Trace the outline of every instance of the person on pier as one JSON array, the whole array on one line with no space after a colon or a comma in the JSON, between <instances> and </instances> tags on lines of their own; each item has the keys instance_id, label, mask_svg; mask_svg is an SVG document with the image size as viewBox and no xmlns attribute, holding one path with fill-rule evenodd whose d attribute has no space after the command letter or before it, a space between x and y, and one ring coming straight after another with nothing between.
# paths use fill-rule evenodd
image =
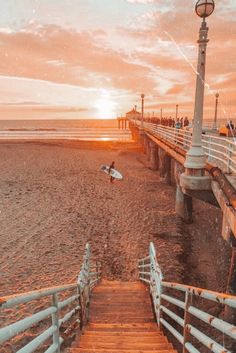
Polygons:
<instances>
[{"instance_id":1,"label":"person on pier","mask_svg":"<svg viewBox=\"0 0 236 353\"><path fill-rule=\"evenodd\" d=\"M189 121L187 115L184 119L184 127L190 126L189 125Z\"/></svg>"},{"instance_id":2,"label":"person on pier","mask_svg":"<svg viewBox=\"0 0 236 353\"><path fill-rule=\"evenodd\" d=\"M231 119L226 126L227 128L231 130L232 129L233 130L234 129L234 125Z\"/></svg>"}]
</instances>

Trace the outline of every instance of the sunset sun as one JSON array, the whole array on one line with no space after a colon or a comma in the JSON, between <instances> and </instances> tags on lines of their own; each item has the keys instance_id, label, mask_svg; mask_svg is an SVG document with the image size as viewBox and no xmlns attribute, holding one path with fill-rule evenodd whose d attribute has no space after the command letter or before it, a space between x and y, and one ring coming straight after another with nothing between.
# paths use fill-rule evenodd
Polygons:
<instances>
[{"instance_id":1,"label":"sunset sun","mask_svg":"<svg viewBox=\"0 0 236 353\"><path fill-rule=\"evenodd\" d=\"M96 101L95 105L97 112L97 114L98 118L105 119L110 119L115 118L115 102L111 99L110 94L108 91L103 91L100 98Z\"/></svg>"}]
</instances>

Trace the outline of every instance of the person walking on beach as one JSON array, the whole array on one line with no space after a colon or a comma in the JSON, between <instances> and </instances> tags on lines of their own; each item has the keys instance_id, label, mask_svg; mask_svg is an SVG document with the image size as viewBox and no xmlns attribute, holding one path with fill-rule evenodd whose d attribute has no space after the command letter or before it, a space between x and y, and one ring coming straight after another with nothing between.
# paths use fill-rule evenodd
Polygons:
<instances>
[{"instance_id":1,"label":"person walking on beach","mask_svg":"<svg viewBox=\"0 0 236 353\"><path fill-rule=\"evenodd\" d=\"M109 165L109 170L108 171L110 175L111 169L114 169L115 162L113 160L110 166ZM112 183L115 178L111 175L110 176L110 182Z\"/></svg>"}]
</instances>

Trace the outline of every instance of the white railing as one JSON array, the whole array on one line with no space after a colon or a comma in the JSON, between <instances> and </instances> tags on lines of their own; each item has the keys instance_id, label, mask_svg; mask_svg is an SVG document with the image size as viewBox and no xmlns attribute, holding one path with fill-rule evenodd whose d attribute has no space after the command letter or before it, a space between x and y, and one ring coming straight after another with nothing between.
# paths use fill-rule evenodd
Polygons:
<instances>
[{"instance_id":1,"label":"white railing","mask_svg":"<svg viewBox=\"0 0 236 353\"><path fill-rule=\"evenodd\" d=\"M0 328L0 346L14 338L14 345L18 348L17 337L20 341L20 334L34 327L39 323L45 322L46 329L38 334L31 341L24 343L22 347L13 351L17 353L29 353L33 352L46 342L47 347L43 352L50 353L56 352L60 353L60 348L65 336L70 332L72 327L79 325L81 330L86 323L88 319L89 310L90 290L97 284L100 279L101 274L100 263L91 261L90 248L87 243L81 270L79 274L77 283L65 285L28 292L23 294L0 297L0 310L7 315L8 308L14 308L15 312L19 309L19 305L23 304L27 306L23 311L27 311L27 308L32 306L35 300L39 300L44 309L24 318ZM49 338L53 341L47 344ZM59 296L63 297L59 301Z\"/></svg>"},{"instance_id":2,"label":"white railing","mask_svg":"<svg viewBox=\"0 0 236 353\"><path fill-rule=\"evenodd\" d=\"M156 317L158 324L166 329L178 340L182 347L182 352L200 353L205 345L211 352L220 353L232 353L236 350L231 350L226 348L224 342L230 347L236 344L236 327L227 321L214 316L205 311L206 303L214 303L221 312L226 316L227 312L232 311L236 314L236 296L215 292L204 289L181 284L163 281L163 276L159 265L156 258L156 253L153 243L150 242L149 255L143 259L139 260L138 267L140 280L149 285ZM208 337L210 332L213 337ZM214 304L211 304L212 311Z\"/></svg>"},{"instance_id":3,"label":"white railing","mask_svg":"<svg viewBox=\"0 0 236 353\"><path fill-rule=\"evenodd\" d=\"M208 162L217 166L221 168L223 172L230 173L236 173L236 143L231 139L217 136L207 133L209 134L202 134L202 143L204 151L207 157ZM187 129L179 129L145 122L144 125L145 131L151 134L155 137L159 137L176 145L187 151L191 147L192 137L192 131ZM140 121L136 121L136 125L140 127Z\"/></svg>"}]
</instances>

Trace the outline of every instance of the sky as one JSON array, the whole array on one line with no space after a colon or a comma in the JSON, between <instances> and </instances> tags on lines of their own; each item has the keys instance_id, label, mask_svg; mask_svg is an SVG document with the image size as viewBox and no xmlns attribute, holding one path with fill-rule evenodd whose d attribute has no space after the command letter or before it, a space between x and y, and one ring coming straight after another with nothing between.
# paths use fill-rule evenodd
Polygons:
<instances>
[{"instance_id":1,"label":"sky","mask_svg":"<svg viewBox=\"0 0 236 353\"><path fill-rule=\"evenodd\" d=\"M198 50L197 42L201 19L195 14L195 1L189 0L0 0L0 118L4 118L6 109L14 111L29 108L73 110L78 118L113 118L124 114L136 105L140 111L141 93L145 93L145 113L160 115L161 107L165 116L175 115L175 108L178 103L180 115L192 117L194 108L196 73ZM214 118L215 93L219 92L219 118L236 119L236 0L215 0L215 12L207 20L209 31L209 41L207 50L206 80L204 114L204 118Z\"/></svg>"}]
</instances>

